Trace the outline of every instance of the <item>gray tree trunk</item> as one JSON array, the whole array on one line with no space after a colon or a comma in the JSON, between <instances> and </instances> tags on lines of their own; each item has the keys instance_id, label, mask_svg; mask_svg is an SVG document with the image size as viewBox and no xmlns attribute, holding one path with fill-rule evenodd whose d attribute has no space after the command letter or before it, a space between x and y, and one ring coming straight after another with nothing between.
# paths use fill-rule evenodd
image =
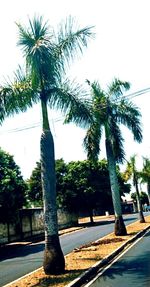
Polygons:
<instances>
[{"instance_id":1,"label":"gray tree trunk","mask_svg":"<svg viewBox=\"0 0 150 287\"><path fill-rule=\"evenodd\" d=\"M115 235L126 235L127 233L125 225L123 219L122 215L121 202L120 198L119 185L116 170L116 165L113 153L111 144L109 140L107 138L106 141L106 150L108 165L109 175L111 188L113 205L114 209L115 217L115 227L114 229Z\"/></svg>"},{"instance_id":2,"label":"gray tree trunk","mask_svg":"<svg viewBox=\"0 0 150 287\"><path fill-rule=\"evenodd\" d=\"M43 266L46 274L56 274L61 273L65 270L65 266L64 257L60 245L58 233L57 213L56 204L56 198L55 175L55 171L54 152L54 148L53 139L50 131L43 131L41 138L41 169L42 185L43 191L44 211L44 215L45 237L45 244L44 261Z\"/></svg>"},{"instance_id":3,"label":"gray tree trunk","mask_svg":"<svg viewBox=\"0 0 150 287\"><path fill-rule=\"evenodd\" d=\"M65 267L65 263L64 256L61 249L58 233L57 209L56 206L56 190L55 167L55 161L54 146L53 137L49 127L47 108L46 103L41 101L42 106L43 126L43 132L41 136L40 149L41 147L41 175L43 195L44 211L44 216L45 238L45 247L43 267L46 274L59 274L64 272Z\"/></svg>"},{"instance_id":4,"label":"gray tree trunk","mask_svg":"<svg viewBox=\"0 0 150 287\"><path fill-rule=\"evenodd\" d=\"M142 209L142 206L140 196L138 185L137 178L135 181L136 194L137 200L137 204L139 215L139 219L140 223L144 223L145 221Z\"/></svg>"},{"instance_id":5,"label":"gray tree trunk","mask_svg":"<svg viewBox=\"0 0 150 287\"><path fill-rule=\"evenodd\" d=\"M147 186L147 191L149 204L150 207L150 183L148 181Z\"/></svg>"}]
</instances>

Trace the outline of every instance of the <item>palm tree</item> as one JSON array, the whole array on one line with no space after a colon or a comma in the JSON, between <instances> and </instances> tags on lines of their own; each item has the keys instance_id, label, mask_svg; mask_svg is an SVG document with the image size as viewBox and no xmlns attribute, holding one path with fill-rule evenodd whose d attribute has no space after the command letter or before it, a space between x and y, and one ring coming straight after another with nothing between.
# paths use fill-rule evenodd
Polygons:
<instances>
[{"instance_id":1,"label":"palm tree","mask_svg":"<svg viewBox=\"0 0 150 287\"><path fill-rule=\"evenodd\" d=\"M142 205L140 197L139 187L138 186L140 174L140 171L139 173L136 167L136 155L132 155L134 156L131 156L129 162L127 162L127 167L125 173L126 179L128 179L132 178L133 184L133 185L135 188L136 192L137 204L138 208L139 216L140 223L144 223L145 221L142 209Z\"/></svg>"},{"instance_id":2,"label":"palm tree","mask_svg":"<svg viewBox=\"0 0 150 287\"><path fill-rule=\"evenodd\" d=\"M52 108L59 108L64 112L71 110L78 110L78 122L82 121L89 120L89 113L86 113L87 108L85 104L86 102L86 94L79 85L75 85L75 83L70 83L68 79L64 79L66 68L72 59L87 46L89 40L93 35L91 27L86 27L82 29L75 29L74 24L74 20L70 17L63 23L59 24L59 30L56 34L54 29L50 28L47 22L43 23L42 17L34 17L33 21L29 20L29 28L24 27L20 24L17 24L19 31L19 39L18 44L22 49L26 64L25 77L20 68L16 75L14 83L7 84L1 90L1 96L12 99L11 103L17 98L15 105L20 112L20 106L26 107L31 106L36 102L40 101L42 113L42 132L40 145L41 149L41 173L43 193L44 207L45 239L45 247L43 268L46 274L55 274L63 272L65 267L65 263L59 240L58 231L56 203L55 172L55 161L53 137L50 129L48 117L48 105ZM5 113L9 115L8 104ZM24 98L23 103L18 100Z\"/></svg>"},{"instance_id":3,"label":"palm tree","mask_svg":"<svg viewBox=\"0 0 150 287\"><path fill-rule=\"evenodd\" d=\"M126 235L126 229L122 217L121 202L120 198L119 187L116 170L116 163L122 163L124 159L125 155L123 145L123 139L119 124L122 124L129 128L133 134L134 138L137 142L141 142L142 136L140 118L141 115L137 107L127 98L123 97L123 92L129 89L130 86L128 82L122 82L118 79L115 79L108 88L107 92L102 90L98 82L90 83L87 79L87 81L91 88L92 96L91 106L90 108L93 115L93 120L91 123L84 140L84 145L87 152L88 159L97 162L100 149L100 142L102 134L103 128L105 133L106 152L107 156L109 173L115 217L115 235ZM73 114L69 115L66 121L74 120L75 114L71 113Z\"/></svg>"},{"instance_id":4,"label":"palm tree","mask_svg":"<svg viewBox=\"0 0 150 287\"><path fill-rule=\"evenodd\" d=\"M140 173L141 179L142 177L142 182L147 184L147 191L149 203L150 206L150 159L146 158L148 157L143 157L143 168L141 172Z\"/></svg>"}]
</instances>

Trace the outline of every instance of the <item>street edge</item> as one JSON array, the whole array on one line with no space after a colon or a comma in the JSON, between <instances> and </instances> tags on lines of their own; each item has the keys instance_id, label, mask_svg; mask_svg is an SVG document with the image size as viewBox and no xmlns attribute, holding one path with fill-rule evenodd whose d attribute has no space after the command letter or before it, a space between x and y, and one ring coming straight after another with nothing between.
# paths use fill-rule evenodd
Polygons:
<instances>
[{"instance_id":1,"label":"street edge","mask_svg":"<svg viewBox=\"0 0 150 287\"><path fill-rule=\"evenodd\" d=\"M127 247L127 246L135 241L148 231L150 228L150 226L146 227L146 228L139 232L134 236L130 239L124 243L118 248L106 257L103 259L99 261L82 274L82 275L71 282L65 287L81 287L83 283L84 284L88 282L87 281L91 280L96 276L99 269L103 267L107 264L113 259Z\"/></svg>"}]
</instances>

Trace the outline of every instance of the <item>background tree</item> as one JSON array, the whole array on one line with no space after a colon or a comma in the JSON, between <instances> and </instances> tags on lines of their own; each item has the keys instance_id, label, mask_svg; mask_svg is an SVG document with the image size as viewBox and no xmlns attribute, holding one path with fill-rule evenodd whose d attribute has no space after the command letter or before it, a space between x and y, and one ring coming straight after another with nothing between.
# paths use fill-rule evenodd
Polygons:
<instances>
[{"instance_id":1,"label":"background tree","mask_svg":"<svg viewBox=\"0 0 150 287\"><path fill-rule=\"evenodd\" d=\"M40 162L36 162L36 167L34 168L30 177L27 181L28 188L27 193L27 197L28 203L31 207L31 205L36 206L43 206L42 186L41 179L41 164ZM56 192L61 189L61 187L63 184L63 178L66 173L67 167L67 166L63 159L57 159L59 160L55 160L55 164L56 180ZM58 202L57 207L63 207L60 202L64 200L58 197L57 201Z\"/></svg>"},{"instance_id":2,"label":"background tree","mask_svg":"<svg viewBox=\"0 0 150 287\"><path fill-rule=\"evenodd\" d=\"M90 126L87 132L86 136L84 140L84 145L89 159L97 161L100 149L100 142L102 134L103 128L105 133L105 141L108 164L109 173L113 204L114 208L115 216L115 235L126 235L126 230L125 225L123 221L122 214L119 187L116 170L116 163L122 163L124 159L125 155L123 145L123 139L122 134L120 128L120 124L122 124L129 128L133 134L135 140L141 143L142 137L141 126L140 119L141 115L137 107L127 98L123 96L123 92L128 90L130 86L128 82L122 82L118 79L115 79L108 87L107 91L102 90L98 82L91 83L87 81L91 88L92 101L92 105L91 110L93 114L93 121Z\"/></svg>"},{"instance_id":3,"label":"background tree","mask_svg":"<svg viewBox=\"0 0 150 287\"><path fill-rule=\"evenodd\" d=\"M16 94L18 93L25 96L25 101L22 103L29 107L30 103L40 101L42 113L42 125L41 148L41 171L43 195L44 209L45 235L45 247L43 268L46 274L59 273L63 272L65 267L64 257L61 248L58 235L58 229L56 203L55 174L55 162L53 137L49 126L47 106L59 108L64 112L70 109L76 109L80 111L80 120L85 118L89 115L86 113L85 98L79 99L81 88L77 85L70 84L68 79L64 79L66 72L66 67L75 56L83 51L83 47L87 46L88 40L94 35L91 31L91 27L86 27L82 29L76 29L72 17L68 18L67 21L60 24L57 34L51 27L49 27L47 22L43 23L42 17L34 17L34 19L29 21L29 27L25 27L18 23L19 37L18 45L21 46L25 60L26 71L24 78L20 72L18 74L14 82L7 86L4 86L1 91L1 95L11 95L12 98L16 99Z\"/></svg>"},{"instance_id":4,"label":"background tree","mask_svg":"<svg viewBox=\"0 0 150 287\"><path fill-rule=\"evenodd\" d=\"M140 174L137 169L136 166L136 155L134 155L130 157L130 161L128 162L127 163L126 171L125 172L125 176L126 180L131 179L132 177L133 186L135 187L136 193L137 203L139 215L139 219L141 223L145 222L145 221L142 209L142 205L140 197L139 186L138 186Z\"/></svg>"},{"instance_id":5,"label":"background tree","mask_svg":"<svg viewBox=\"0 0 150 287\"><path fill-rule=\"evenodd\" d=\"M15 162L12 156L7 153L0 148L0 221L6 223L17 223L18 221L18 217L19 209L26 203L25 194L27 187L21 175L20 169L16 163Z\"/></svg>"},{"instance_id":6,"label":"background tree","mask_svg":"<svg viewBox=\"0 0 150 287\"><path fill-rule=\"evenodd\" d=\"M147 185L147 191L149 203L147 204L150 205L150 159L149 159L145 157L143 159L143 168L141 172L140 171L141 180L142 178L141 182L144 183L148 184Z\"/></svg>"},{"instance_id":7,"label":"background tree","mask_svg":"<svg viewBox=\"0 0 150 287\"><path fill-rule=\"evenodd\" d=\"M71 162L66 164L63 159L55 160L56 178L57 206L60 208L66 209L69 212L74 212L80 215L86 215L90 216L92 222L93 220L93 209L98 214L104 214L107 209L111 214L113 209L112 205L111 192L109 180L109 175L108 170L107 161L104 159L98 162L97 165L92 164L88 161L83 161ZM29 187L29 191L28 198L32 204L40 204L35 193L42 195L42 189L40 181L40 171L41 167L38 162L37 165L28 181ZM119 183L120 195L124 195L124 191L129 193L130 188L124 181L118 167L117 171L117 175Z\"/></svg>"},{"instance_id":8,"label":"background tree","mask_svg":"<svg viewBox=\"0 0 150 287\"><path fill-rule=\"evenodd\" d=\"M67 172L65 176L63 176L63 184L58 192L63 198L63 203L69 210L80 211L81 214L88 213L92 221L93 210L97 210L98 214L104 214L107 209L112 213L112 204L111 191L109 179L109 175L107 162L104 158L102 161L98 161L96 165L87 160L68 163L67 168ZM117 175L120 185L118 190L122 196L124 191L129 192L130 188L125 185L118 168Z\"/></svg>"},{"instance_id":9,"label":"background tree","mask_svg":"<svg viewBox=\"0 0 150 287\"><path fill-rule=\"evenodd\" d=\"M27 191L27 195L28 205L31 206L41 206L42 208L43 204L42 188L41 179L41 164L40 162L36 162L36 166L32 172L31 176L30 177L27 181L28 190Z\"/></svg>"},{"instance_id":10,"label":"background tree","mask_svg":"<svg viewBox=\"0 0 150 287\"><path fill-rule=\"evenodd\" d=\"M148 202L149 203L147 194L145 192L141 191L140 196L141 203L142 205L147 204L148 206ZM131 198L135 201L137 202L137 197L136 192L132 192L134 193L131 193Z\"/></svg>"}]
</instances>

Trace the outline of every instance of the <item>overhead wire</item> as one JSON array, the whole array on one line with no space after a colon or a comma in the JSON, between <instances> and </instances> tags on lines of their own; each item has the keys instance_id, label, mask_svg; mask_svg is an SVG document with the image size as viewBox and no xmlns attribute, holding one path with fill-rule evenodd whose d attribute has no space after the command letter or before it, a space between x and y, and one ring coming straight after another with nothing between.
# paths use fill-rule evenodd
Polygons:
<instances>
[{"instance_id":1,"label":"overhead wire","mask_svg":"<svg viewBox=\"0 0 150 287\"><path fill-rule=\"evenodd\" d=\"M41 122L37 122L31 125L23 126L25 127L16 128L8 130L0 131L0 134L8 133L12 133L19 132L31 129L36 128L40 126ZM147 93L150 92L150 87L148 88L146 88L130 94L126 95L121 95L123 96L119 98L115 101L117 102L121 101L122 98L129 98L131 99ZM57 118L54 119L54 118L49 121L53 121L52 122L53 127L55 123L59 121L61 121L65 118L61 117L57 117Z\"/></svg>"}]
</instances>

